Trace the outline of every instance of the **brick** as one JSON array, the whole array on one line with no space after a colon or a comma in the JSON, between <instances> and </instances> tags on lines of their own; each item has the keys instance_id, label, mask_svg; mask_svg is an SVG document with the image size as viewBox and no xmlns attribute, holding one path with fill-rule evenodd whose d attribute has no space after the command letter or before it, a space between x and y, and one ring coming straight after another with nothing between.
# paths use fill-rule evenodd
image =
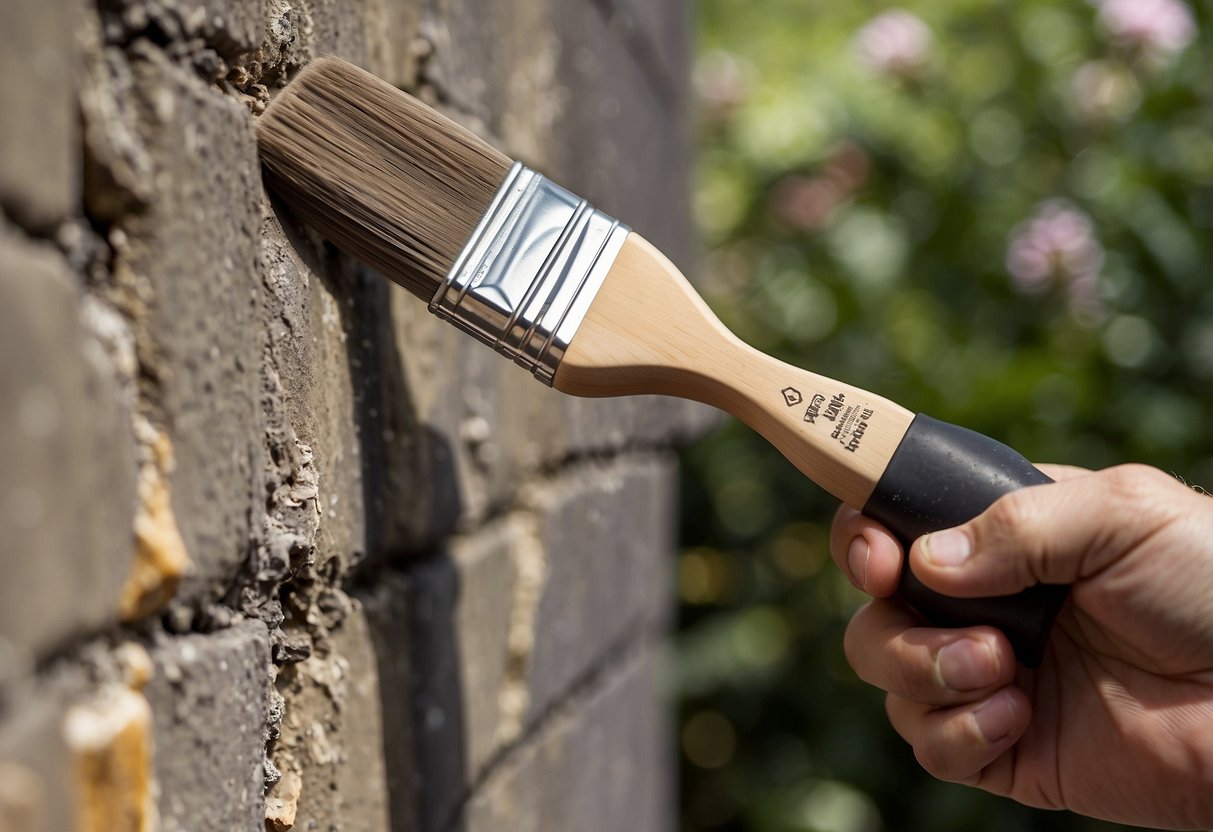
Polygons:
<instances>
[{"instance_id":1,"label":"brick","mask_svg":"<svg viewBox=\"0 0 1213 832\"><path fill-rule=\"evenodd\" d=\"M145 692L152 709L155 746L154 772L158 785L158 810L162 832L186 832L197 829L204 818L206 828L259 832L264 828L263 771L270 666L269 635L261 621L245 621L211 634L168 637L151 651L156 670Z\"/></svg>"},{"instance_id":2,"label":"brick","mask_svg":"<svg viewBox=\"0 0 1213 832\"><path fill-rule=\"evenodd\" d=\"M508 829L519 832L565 829L593 832L622 829L650 832L675 828L670 796L673 767L668 720L656 685L657 665L651 648L628 658L622 665L606 667L596 688L564 705L521 746L497 766L471 796L452 828L473 832Z\"/></svg>"},{"instance_id":3,"label":"brick","mask_svg":"<svg viewBox=\"0 0 1213 832\"><path fill-rule=\"evenodd\" d=\"M379 705L380 689L376 657L364 614L357 601L350 601L343 621L322 640L309 658L280 670L278 687L285 699L281 733L273 748L273 761L284 777L269 797L273 798L297 776L300 786L295 809L295 828L358 832L385 832L388 828L388 804L382 742L383 730Z\"/></svg>"},{"instance_id":4,"label":"brick","mask_svg":"<svg viewBox=\"0 0 1213 832\"><path fill-rule=\"evenodd\" d=\"M406 791L393 791L393 820L414 815L420 830L442 829L467 787L501 745L506 721L502 700L512 667L509 639L517 579L513 545L523 531L517 519L506 519L473 536L453 540L447 556L429 560L410 571L407 580L382 585L364 598L380 649L380 666L391 665L390 675L402 684L407 676L413 697L396 704L397 695L384 688L385 718L401 719L403 709L415 723L411 747L399 743L389 750L389 771ZM409 668L401 667L400 646L404 646ZM416 772L415 786L408 783L410 770ZM414 793L419 797L415 810L411 804Z\"/></svg>"},{"instance_id":5,"label":"brick","mask_svg":"<svg viewBox=\"0 0 1213 832\"><path fill-rule=\"evenodd\" d=\"M468 528L499 508L515 504L520 484L552 455L552 449L563 445L564 429L560 405L561 396L500 355L475 340L455 330L458 347L447 354L457 358L444 377L457 379L454 419L434 423L454 452L455 468L461 487L461 527Z\"/></svg>"},{"instance_id":6,"label":"brick","mask_svg":"<svg viewBox=\"0 0 1213 832\"><path fill-rule=\"evenodd\" d=\"M0 353L7 357L0 365L0 507L0 573L0 641L26 656L41 656L81 632L91 631L117 618L119 597L132 563L135 461L129 414L122 399L115 371L102 347L81 322L81 288L63 258L50 247L28 242L0 228Z\"/></svg>"},{"instance_id":7,"label":"brick","mask_svg":"<svg viewBox=\"0 0 1213 832\"><path fill-rule=\"evenodd\" d=\"M453 539L443 555L421 562L402 579L375 588L363 596L379 649L381 678L390 676L398 681L385 691L385 715L407 709L415 715L415 735L388 751L388 771L400 772L393 796L394 818L415 810L419 829L443 829L468 789L498 754L521 737L608 657L644 634L664 630L670 602L667 570L673 545L674 469L671 459L644 458L583 465L527 489L525 507L475 533ZM408 686L413 699L389 709L389 691Z\"/></svg>"},{"instance_id":8,"label":"brick","mask_svg":"<svg viewBox=\"0 0 1213 832\"><path fill-rule=\"evenodd\" d=\"M296 438L311 451L317 480L318 529L314 542L320 561L337 558L342 572L366 551L365 467L376 464L375 455L363 455L363 444L374 431L366 427L376 403L369 398L365 389L378 374L373 358L367 354L374 343L362 320L374 309L374 296L387 288L358 279L348 261L329 255L288 217L281 218L267 206L262 219L258 267L261 273L263 326L268 334L269 355L282 392L274 406L281 406Z\"/></svg>"},{"instance_id":9,"label":"brick","mask_svg":"<svg viewBox=\"0 0 1213 832\"><path fill-rule=\"evenodd\" d=\"M195 567L178 594L184 602L219 596L246 557L256 508L263 504L261 448L263 428L259 399L259 368L263 349L259 325L259 281L255 266L262 195L254 139L247 110L171 62L157 49L142 41L132 48L131 74L140 134L152 163L152 191L147 208L123 221L114 264L115 281L128 295L124 302L136 317L141 369L151 383L146 386L154 420L166 427L176 456L170 486L178 525Z\"/></svg>"},{"instance_id":10,"label":"brick","mask_svg":"<svg viewBox=\"0 0 1213 832\"><path fill-rule=\"evenodd\" d=\"M675 543L674 521L677 515L676 466L672 459L654 457L584 464L533 488L528 496L529 507L537 516L538 541L546 555L543 590L533 618L534 641L528 660L527 688L529 721L536 719L580 679L589 673L605 655L639 631L665 629L673 598L670 579Z\"/></svg>"},{"instance_id":11,"label":"brick","mask_svg":"<svg viewBox=\"0 0 1213 832\"><path fill-rule=\"evenodd\" d=\"M80 193L75 98L73 79L75 25L80 11L74 0L8 0L0 5L0 111L5 115L0 121L0 206L18 222L31 230L46 232L75 212Z\"/></svg>"}]
</instances>

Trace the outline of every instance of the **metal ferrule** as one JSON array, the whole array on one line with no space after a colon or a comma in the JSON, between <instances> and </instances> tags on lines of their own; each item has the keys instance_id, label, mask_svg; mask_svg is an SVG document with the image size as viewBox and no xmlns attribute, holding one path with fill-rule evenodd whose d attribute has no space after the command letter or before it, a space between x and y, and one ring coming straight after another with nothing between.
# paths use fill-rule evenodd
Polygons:
<instances>
[{"instance_id":1,"label":"metal ferrule","mask_svg":"<svg viewBox=\"0 0 1213 832\"><path fill-rule=\"evenodd\" d=\"M521 163L516 163L429 306L430 310L514 360L550 386L560 362L631 229L626 227Z\"/></svg>"}]
</instances>

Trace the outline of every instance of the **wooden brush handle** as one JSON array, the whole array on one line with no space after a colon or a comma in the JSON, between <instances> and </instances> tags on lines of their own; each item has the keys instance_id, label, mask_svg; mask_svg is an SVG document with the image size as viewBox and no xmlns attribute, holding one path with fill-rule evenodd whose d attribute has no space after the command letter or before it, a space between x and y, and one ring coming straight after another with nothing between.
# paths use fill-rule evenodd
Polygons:
<instances>
[{"instance_id":1,"label":"wooden brush handle","mask_svg":"<svg viewBox=\"0 0 1213 832\"><path fill-rule=\"evenodd\" d=\"M1012 450L979 434L919 416L890 401L862 389L781 362L746 345L723 326L673 264L639 235L630 235L561 362L553 386L568 394L593 397L650 394L668 395L700 401L728 412L758 431L806 475L836 497L886 525L907 547L924 532L955 525L979 514L1003 492L1049 480ZM1065 597L1065 588L1037 587L1014 596L980 599L955 599L926 590L905 568L900 594L934 624L956 627L988 623L1006 632L1022 663L1038 665L1053 620Z\"/></svg>"}]
</instances>

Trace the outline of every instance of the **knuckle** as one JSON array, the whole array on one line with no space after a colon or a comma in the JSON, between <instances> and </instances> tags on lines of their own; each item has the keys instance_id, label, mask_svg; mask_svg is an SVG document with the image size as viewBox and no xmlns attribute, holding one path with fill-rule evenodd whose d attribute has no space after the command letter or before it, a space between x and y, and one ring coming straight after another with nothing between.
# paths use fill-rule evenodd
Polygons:
<instances>
[{"instance_id":1,"label":"knuckle","mask_svg":"<svg viewBox=\"0 0 1213 832\"><path fill-rule=\"evenodd\" d=\"M903 664L899 664L890 669L891 686L903 696L911 701L924 703L930 700L937 687L929 681L929 672L925 673L919 672Z\"/></svg>"},{"instance_id":2,"label":"knuckle","mask_svg":"<svg viewBox=\"0 0 1213 832\"><path fill-rule=\"evenodd\" d=\"M1121 506L1127 507L1137 505L1149 500L1159 489L1173 484L1173 480L1161 471L1146 465L1133 463L1118 466L1105 470L1104 477L1109 493L1109 499Z\"/></svg>"},{"instance_id":3,"label":"knuckle","mask_svg":"<svg viewBox=\"0 0 1213 832\"><path fill-rule=\"evenodd\" d=\"M1001 496L974 525L974 546L977 551L993 557L990 561L991 565L1021 586L1029 586L1036 582L1044 568L1045 546L1042 536L1043 520L1036 494L1028 493L1033 489L1023 489Z\"/></svg>"},{"instance_id":4,"label":"knuckle","mask_svg":"<svg viewBox=\"0 0 1213 832\"><path fill-rule=\"evenodd\" d=\"M1031 502L1026 496L1024 491L1013 491L997 499L990 508L989 514L990 524L999 530L1005 531L1019 529L1030 524L1033 514Z\"/></svg>"},{"instance_id":5,"label":"knuckle","mask_svg":"<svg viewBox=\"0 0 1213 832\"><path fill-rule=\"evenodd\" d=\"M997 499L984 514L983 522L977 524L977 533L984 538L998 540L1020 537L1025 529L1032 528L1036 522L1036 513L1033 497L1024 491L1014 491Z\"/></svg>"}]
</instances>

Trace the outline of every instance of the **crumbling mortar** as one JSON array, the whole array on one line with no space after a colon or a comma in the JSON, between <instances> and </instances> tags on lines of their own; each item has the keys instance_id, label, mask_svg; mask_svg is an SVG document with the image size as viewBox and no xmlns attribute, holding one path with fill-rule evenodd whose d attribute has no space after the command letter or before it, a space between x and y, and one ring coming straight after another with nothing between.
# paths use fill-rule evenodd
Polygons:
<instances>
[{"instance_id":1,"label":"crumbling mortar","mask_svg":"<svg viewBox=\"0 0 1213 832\"><path fill-rule=\"evenodd\" d=\"M246 105L254 115L260 114L268 103L272 90L282 87L313 58L314 25L310 0L267 0L262 43L254 49L237 49L223 31L209 26L204 7L182 8L173 0L101 0L98 4L100 45L128 55L141 43L155 46L177 65L189 68L202 80Z\"/></svg>"},{"instance_id":2,"label":"crumbling mortar","mask_svg":"<svg viewBox=\"0 0 1213 832\"><path fill-rule=\"evenodd\" d=\"M312 30L310 6L306 0L268 0L264 43L257 49L235 58L224 78L223 85L226 90L244 100L254 114L263 112L271 97L270 89L284 87L293 74L303 67L310 58L306 51L301 48L299 33L310 34Z\"/></svg>"}]
</instances>

